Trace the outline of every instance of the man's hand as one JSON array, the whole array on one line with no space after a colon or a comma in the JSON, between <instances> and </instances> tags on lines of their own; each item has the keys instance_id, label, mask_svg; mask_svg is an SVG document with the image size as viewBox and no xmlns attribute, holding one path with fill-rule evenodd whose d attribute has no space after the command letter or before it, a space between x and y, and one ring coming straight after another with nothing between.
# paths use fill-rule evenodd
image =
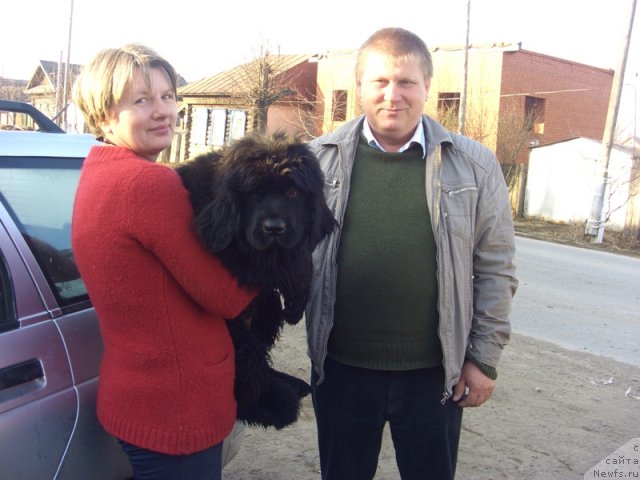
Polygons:
<instances>
[{"instance_id":1,"label":"man's hand","mask_svg":"<svg viewBox=\"0 0 640 480\"><path fill-rule=\"evenodd\" d=\"M492 393L495 388L496 382L483 374L481 370L474 364L467 360L462 367L461 376L459 381L454 388L453 393L453 401L458 402L460 407L476 407L482 405L485 401L489 399Z\"/></svg>"}]
</instances>

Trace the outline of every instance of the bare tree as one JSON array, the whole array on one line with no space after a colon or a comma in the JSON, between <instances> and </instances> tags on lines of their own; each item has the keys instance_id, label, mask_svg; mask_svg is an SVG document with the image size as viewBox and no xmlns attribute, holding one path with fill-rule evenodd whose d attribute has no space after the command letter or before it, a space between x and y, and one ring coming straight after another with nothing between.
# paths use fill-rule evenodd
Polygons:
<instances>
[{"instance_id":1,"label":"bare tree","mask_svg":"<svg viewBox=\"0 0 640 480\"><path fill-rule=\"evenodd\" d=\"M316 92L309 92L305 95L298 95L296 109L297 115L295 121L295 126L303 128L301 134L309 138L314 138L322 134L335 131L339 127L344 124L347 118L353 118L361 113L357 105L352 116L346 114L348 107L346 103L346 98L342 98L338 95L334 95L330 97L326 97L320 89ZM331 89L330 91L334 93L339 91Z\"/></svg>"},{"instance_id":2,"label":"bare tree","mask_svg":"<svg viewBox=\"0 0 640 480\"><path fill-rule=\"evenodd\" d=\"M455 105L446 105L438 109L438 120L440 124L444 126L447 130L452 131L458 131L459 123L459 108Z\"/></svg>"},{"instance_id":3,"label":"bare tree","mask_svg":"<svg viewBox=\"0 0 640 480\"><path fill-rule=\"evenodd\" d=\"M634 156L628 169L626 168L618 169L615 175L611 175L608 180L605 199L603 206L603 221L605 224L610 221L613 214L618 211L627 207L640 193L640 158Z\"/></svg>"},{"instance_id":4,"label":"bare tree","mask_svg":"<svg viewBox=\"0 0 640 480\"><path fill-rule=\"evenodd\" d=\"M522 172L522 167L525 163L522 158L526 148L535 137L535 127L538 122L539 114L536 110L531 110L526 112L514 103L509 103L501 110L499 121L496 151L496 155L502 167L506 182L510 190L513 189Z\"/></svg>"},{"instance_id":5,"label":"bare tree","mask_svg":"<svg viewBox=\"0 0 640 480\"><path fill-rule=\"evenodd\" d=\"M5 79L0 77L0 99L19 101L28 101L28 98L24 91L26 87L27 83L26 81Z\"/></svg>"},{"instance_id":6,"label":"bare tree","mask_svg":"<svg viewBox=\"0 0 640 480\"><path fill-rule=\"evenodd\" d=\"M287 83L284 61L284 57L280 55L279 48L277 54L272 54L267 45L261 45L258 53L252 61L242 66L238 71L237 76L234 80L238 89L236 93L242 103L250 108L252 123L252 130L263 132L266 131L269 108L274 104L296 93Z\"/></svg>"},{"instance_id":7,"label":"bare tree","mask_svg":"<svg viewBox=\"0 0 640 480\"><path fill-rule=\"evenodd\" d=\"M491 116L486 113L483 103L473 105L473 110L469 111L465 114L465 131L464 135L488 146L488 138L495 127L489 124ZM452 102L444 102L439 106L437 114L438 121L448 130L455 132L459 131L460 127L459 98L451 98Z\"/></svg>"}]
</instances>

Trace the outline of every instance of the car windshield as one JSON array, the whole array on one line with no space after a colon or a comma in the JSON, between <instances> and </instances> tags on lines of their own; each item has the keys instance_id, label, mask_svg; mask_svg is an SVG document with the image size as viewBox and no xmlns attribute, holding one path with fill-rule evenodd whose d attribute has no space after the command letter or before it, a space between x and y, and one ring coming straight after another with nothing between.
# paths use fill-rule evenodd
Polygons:
<instances>
[{"instance_id":1,"label":"car windshield","mask_svg":"<svg viewBox=\"0 0 640 480\"><path fill-rule=\"evenodd\" d=\"M61 306L67 306L79 300L87 299L86 288L77 270L71 247L71 221L73 202L79 178L82 160L63 158L35 158L23 157L15 159L4 159L0 164L2 171L0 178L0 200L11 215L29 245L53 289Z\"/></svg>"}]
</instances>

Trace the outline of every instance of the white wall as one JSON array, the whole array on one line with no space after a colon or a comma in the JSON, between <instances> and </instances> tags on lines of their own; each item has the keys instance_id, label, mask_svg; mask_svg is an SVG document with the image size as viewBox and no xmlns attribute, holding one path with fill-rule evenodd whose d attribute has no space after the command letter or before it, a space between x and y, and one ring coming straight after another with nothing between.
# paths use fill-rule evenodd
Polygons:
<instances>
[{"instance_id":1,"label":"white wall","mask_svg":"<svg viewBox=\"0 0 640 480\"><path fill-rule=\"evenodd\" d=\"M590 214L597 181L597 162L602 154L601 143L590 139L578 138L531 149L529 161L524 214L528 217L536 217L564 223L586 221ZM616 230L624 229L627 210L633 204L629 200L629 194L632 160L629 153L621 149L613 148L610 155L609 170L611 195L605 199L605 211L612 213L607 227Z\"/></svg>"}]
</instances>

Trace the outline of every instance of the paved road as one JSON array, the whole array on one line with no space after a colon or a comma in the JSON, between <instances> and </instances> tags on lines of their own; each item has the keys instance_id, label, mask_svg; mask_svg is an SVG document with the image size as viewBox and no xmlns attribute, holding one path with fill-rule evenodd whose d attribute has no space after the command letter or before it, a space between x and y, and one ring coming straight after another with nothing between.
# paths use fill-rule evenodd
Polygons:
<instances>
[{"instance_id":1,"label":"paved road","mask_svg":"<svg viewBox=\"0 0 640 480\"><path fill-rule=\"evenodd\" d=\"M570 349L584 351L613 358L620 361L640 366L640 259L525 238L516 237L516 261L520 283L514 302L511 318L514 332L549 341Z\"/></svg>"}]
</instances>

